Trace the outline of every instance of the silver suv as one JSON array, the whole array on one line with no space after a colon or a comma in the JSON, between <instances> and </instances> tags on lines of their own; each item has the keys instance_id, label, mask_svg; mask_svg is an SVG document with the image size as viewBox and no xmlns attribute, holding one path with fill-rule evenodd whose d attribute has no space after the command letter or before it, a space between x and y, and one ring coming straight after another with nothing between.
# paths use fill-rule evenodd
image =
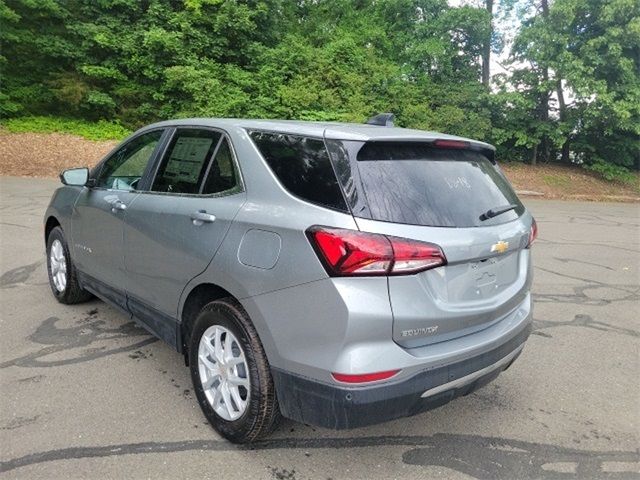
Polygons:
<instances>
[{"instance_id":1,"label":"silver suv","mask_svg":"<svg viewBox=\"0 0 640 480\"><path fill-rule=\"evenodd\" d=\"M60 174L64 186L55 191L44 220L50 288L60 303L73 304L96 296L113 305L183 354L191 373L196 396L205 416L219 433L233 442L250 442L272 431L281 415L304 423L337 429L363 426L424 411L465 395L492 380L518 357L531 329L531 247L537 226L495 163L492 145L442 134L394 127L385 113L364 124L226 119L193 119L162 122L145 127L130 136L93 169L71 169Z\"/></svg>"}]
</instances>

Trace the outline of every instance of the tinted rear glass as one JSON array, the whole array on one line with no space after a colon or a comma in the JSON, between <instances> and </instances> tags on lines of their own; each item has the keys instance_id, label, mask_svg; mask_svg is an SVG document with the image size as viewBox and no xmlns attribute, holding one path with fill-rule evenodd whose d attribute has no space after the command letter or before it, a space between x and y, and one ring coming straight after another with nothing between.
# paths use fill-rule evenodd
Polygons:
<instances>
[{"instance_id":1,"label":"tinted rear glass","mask_svg":"<svg viewBox=\"0 0 640 480\"><path fill-rule=\"evenodd\" d=\"M524 208L504 176L487 158L477 152L466 150L452 150L431 148L427 143L371 143L364 144L357 154L357 164L372 219L377 220L416 225L447 227L469 227L493 225L515 220L524 212ZM517 203L516 209L484 221L479 220L481 215L490 209Z\"/></svg>"},{"instance_id":2,"label":"tinted rear glass","mask_svg":"<svg viewBox=\"0 0 640 480\"><path fill-rule=\"evenodd\" d=\"M343 211L348 211L323 141L318 139L292 135L255 131L250 133L251 137L264 158L283 186L293 194L307 201Z\"/></svg>"}]
</instances>

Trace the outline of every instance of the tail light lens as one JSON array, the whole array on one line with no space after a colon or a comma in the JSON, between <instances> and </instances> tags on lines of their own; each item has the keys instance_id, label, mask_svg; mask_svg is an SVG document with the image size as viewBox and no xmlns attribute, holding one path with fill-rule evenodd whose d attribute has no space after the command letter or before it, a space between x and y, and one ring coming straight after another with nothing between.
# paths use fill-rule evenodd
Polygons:
<instances>
[{"instance_id":1,"label":"tail light lens","mask_svg":"<svg viewBox=\"0 0 640 480\"><path fill-rule=\"evenodd\" d=\"M434 244L379 234L366 233L352 230L314 226L307 230L307 234L312 244L329 275L334 276L361 276L384 275L398 275L415 273L446 264L446 259L440 247Z\"/></svg>"},{"instance_id":2,"label":"tail light lens","mask_svg":"<svg viewBox=\"0 0 640 480\"><path fill-rule=\"evenodd\" d=\"M530 248L532 244L536 239L538 235L538 231L537 224L535 220L536 219L532 219L532 223L530 231L529 240L527 247L528 248Z\"/></svg>"}]
</instances>

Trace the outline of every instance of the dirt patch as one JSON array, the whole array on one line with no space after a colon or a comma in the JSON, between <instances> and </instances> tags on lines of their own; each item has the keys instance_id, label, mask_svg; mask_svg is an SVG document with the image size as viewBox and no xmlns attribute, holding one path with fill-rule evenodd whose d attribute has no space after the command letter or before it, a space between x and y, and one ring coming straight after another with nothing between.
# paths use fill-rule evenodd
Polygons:
<instances>
[{"instance_id":1,"label":"dirt patch","mask_svg":"<svg viewBox=\"0 0 640 480\"><path fill-rule=\"evenodd\" d=\"M640 202L640 176L636 173L634 183L630 184L618 182L611 182L601 179L597 175L582 168L558 165L540 165L533 167L529 165L513 163L500 164L504 172L516 189L520 191L525 190L544 194L539 198L554 199L568 199L598 201Z\"/></svg>"},{"instance_id":2,"label":"dirt patch","mask_svg":"<svg viewBox=\"0 0 640 480\"><path fill-rule=\"evenodd\" d=\"M93 166L109 152L119 142L115 141L98 142L91 141L75 135L63 134L9 133L0 129L0 175L17 176L55 177L64 169L79 166ZM607 201L640 202L640 177L636 174L636 184L627 184L605 181L594 174L581 168L555 165L539 165L535 167L516 163L501 163L504 172L517 190L542 193L538 198Z\"/></svg>"},{"instance_id":3,"label":"dirt patch","mask_svg":"<svg viewBox=\"0 0 640 480\"><path fill-rule=\"evenodd\" d=\"M93 166L111 150L119 142L115 141L99 142L91 141L78 136L66 134L10 133L0 130L0 175L15 176L55 177L64 169L81 166Z\"/></svg>"}]
</instances>

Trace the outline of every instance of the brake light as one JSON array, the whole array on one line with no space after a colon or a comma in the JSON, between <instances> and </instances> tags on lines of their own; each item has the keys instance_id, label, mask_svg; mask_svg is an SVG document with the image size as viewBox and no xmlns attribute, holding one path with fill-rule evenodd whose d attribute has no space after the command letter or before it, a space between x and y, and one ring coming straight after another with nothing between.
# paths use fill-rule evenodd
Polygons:
<instances>
[{"instance_id":1,"label":"brake light","mask_svg":"<svg viewBox=\"0 0 640 480\"><path fill-rule=\"evenodd\" d=\"M433 143L434 146L439 148L456 149L466 149L470 146L469 142L454 140L446 140L442 139L440 140L435 140Z\"/></svg>"},{"instance_id":2,"label":"brake light","mask_svg":"<svg viewBox=\"0 0 640 480\"><path fill-rule=\"evenodd\" d=\"M315 226L307 230L307 234L326 270L332 276L361 276L384 275L398 275L415 273L446 264L446 258L439 246L429 243L379 234L368 233L345 229L322 227Z\"/></svg>"},{"instance_id":3,"label":"brake light","mask_svg":"<svg viewBox=\"0 0 640 480\"><path fill-rule=\"evenodd\" d=\"M388 237L391 242L394 254L394 261L392 269L392 273L398 274L418 272L443 265L446 263L444 255L439 246L432 244L404 239L395 237Z\"/></svg>"},{"instance_id":4,"label":"brake light","mask_svg":"<svg viewBox=\"0 0 640 480\"><path fill-rule=\"evenodd\" d=\"M529 241L527 247L527 248L531 247L532 244L536 239L538 235L538 231L537 224L535 220L536 219L532 219L532 224L530 230Z\"/></svg>"},{"instance_id":5,"label":"brake light","mask_svg":"<svg viewBox=\"0 0 640 480\"><path fill-rule=\"evenodd\" d=\"M333 378L338 381L346 383L364 383L377 381L381 380L385 380L392 377L400 371L400 369L387 371L364 374L348 374L332 373Z\"/></svg>"}]
</instances>

